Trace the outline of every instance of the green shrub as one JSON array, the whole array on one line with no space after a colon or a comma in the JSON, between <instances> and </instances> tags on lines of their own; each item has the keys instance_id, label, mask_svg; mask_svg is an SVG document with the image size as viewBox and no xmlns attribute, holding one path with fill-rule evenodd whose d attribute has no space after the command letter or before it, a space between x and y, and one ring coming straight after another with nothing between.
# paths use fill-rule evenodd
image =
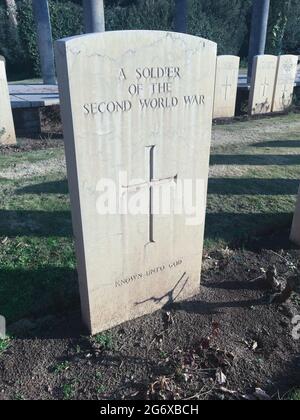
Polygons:
<instances>
[{"instance_id":1,"label":"green shrub","mask_svg":"<svg viewBox=\"0 0 300 420\"><path fill-rule=\"evenodd\" d=\"M242 46L245 37L248 36L246 20L250 9L251 0L189 0L189 32L195 35L210 39L218 44L218 54L233 54L238 55Z\"/></svg>"},{"instance_id":2,"label":"green shrub","mask_svg":"<svg viewBox=\"0 0 300 420\"><path fill-rule=\"evenodd\" d=\"M18 34L11 26L9 22L5 7L0 3L0 55L2 55L6 58L7 72L12 73L15 67L23 68L25 64L26 59L25 52L22 47Z\"/></svg>"},{"instance_id":3,"label":"green shrub","mask_svg":"<svg viewBox=\"0 0 300 420\"><path fill-rule=\"evenodd\" d=\"M252 0L188 0L189 13L188 26L188 33L210 39L218 43L218 54L238 54L243 59L247 59ZM6 56L8 72L10 78L18 73L26 73L27 77L39 76L40 69L35 27L32 10L31 0L18 0L19 37L16 39L12 32L9 24L4 1L0 0L0 54ZM151 30L172 30L174 26L174 10L175 0L105 0L106 30L146 29ZM272 0L270 14L267 49L266 53L293 53L300 54L300 0ZM82 0L49 0L53 34L54 40L67 36L79 34L83 32Z\"/></svg>"},{"instance_id":4,"label":"green shrub","mask_svg":"<svg viewBox=\"0 0 300 420\"><path fill-rule=\"evenodd\" d=\"M188 6L189 10L188 33L210 39L218 43L219 47L219 53L238 54L240 50L247 32L246 18L250 8L251 0L189 0ZM125 7L109 3L106 8L106 25L108 30L142 29L161 30L172 30L174 26L174 0L136 0L132 5Z\"/></svg>"},{"instance_id":5,"label":"green shrub","mask_svg":"<svg viewBox=\"0 0 300 420\"><path fill-rule=\"evenodd\" d=\"M282 46L282 50L286 52L300 55L300 4L299 0L292 0L286 25L285 33L283 37Z\"/></svg>"},{"instance_id":6,"label":"green shrub","mask_svg":"<svg viewBox=\"0 0 300 420\"><path fill-rule=\"evenodd\" d=\"M50 0L49 5L52 26L53 40L56 40L68 36L79 34L83 32L83 27L82 8L69 1L61 2ZM36 33L31 0L24 0L18 4L18 9L19 31L22 42L22 47L25 52L27 59L27 65L33 69L35 73L31 76L36 76L40 75L40 64L37 44Z\"/></svg>"},{"instance_id":7,"label":"green shrub","mask_svg":"<svg viewBox=\"0 0 300 420\"><path fill-rule=\"evenodd\" d=\"M114 6L107 6L105 11L106 15L106 26L107 30L127 30L138 29L161 30L169 30L172 28L173 14L173 0L144 0L142 1L138 1L127 7L121 7L120 5Z\"/></svg>"}]
</instances>

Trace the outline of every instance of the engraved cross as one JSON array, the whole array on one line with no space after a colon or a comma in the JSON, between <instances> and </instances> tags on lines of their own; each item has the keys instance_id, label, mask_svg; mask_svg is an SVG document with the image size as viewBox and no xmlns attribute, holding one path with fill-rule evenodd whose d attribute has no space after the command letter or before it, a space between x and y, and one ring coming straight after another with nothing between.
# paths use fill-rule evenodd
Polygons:
<instances>
[{"instance_id":1,"label":"engraved cross","mask_svg":"<svg viewBox=\"0 0 300 420\"><path fill-rule=\"evenodd\" d=\"M263 92L263 96L266 96L267 91L269 87L269 84L267 82L267 77L265 77L265 80L263 84L262 83Z\"/></svg>"},{"instance_id":2,"label":"engraved cross","mask_svg":"<svg viewBox=\"0 0 300 420\"><path fill-rule=\"evenodd\" d=\"M228 89L232 87L232 84L229 83L228 77L227 75L226 82L226 83L222 85L225 89L225 102L227 99Z\"/></svg>"},{"instance_id":3,"label":"engraved cross","mask_svg":"<svg viewBox=\"0 0 300 420\"><path fill-rule=\"evenodd\" d=\"M155 145L151 146L147 146L146 148L148 167L146 170L146 181L142 183L130 185L125 187L128 191L132 190L136 191L145 188L149 189L149 209L148 232L148 243L155 243L154 236L154 188L160 186L164 184L172 184L177 182L177 175L166 178L156 179L154 175L155 169L155 164L154 160L155 154Z\"/></svg>"}]
</instances>

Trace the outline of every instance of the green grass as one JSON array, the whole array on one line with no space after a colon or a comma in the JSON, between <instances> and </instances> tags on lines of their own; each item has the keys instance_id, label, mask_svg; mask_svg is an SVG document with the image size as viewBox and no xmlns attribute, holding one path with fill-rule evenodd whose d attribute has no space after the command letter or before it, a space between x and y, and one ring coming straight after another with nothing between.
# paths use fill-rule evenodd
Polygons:
<instances>
[{"instance_id":1,"label":"green grass","mask_svg":"<svg viewBox=\"0 0 300 420\"><path fill-rule=\"evenodd\" d=\"M109 350L113 349L113 339L112 335L108 332L103 332L105 333L100 333L93 337L93 339L96 343L100 345L105 349Z\"/></svg>"},{"instance_id":2,"label":"green grass","mask_svg":"<svg viewBox=\"0 0 300 420\"><path fill-rule=\"evenodd\" d=\"M10 338L6 338L4 339L0 339L0 355L5 352L8 348L10 344Z\"/></svg>"},{"instance_id":3,"label":"green grass","mask_svg":"<svg viewBox=\"0 0 300 420\"><path fill-rule=\"evenodd\" d=\"M295 389L297 390L293 390L290 394L289 393L288 400L295 401L300 401L300 389Z\"/></svg>"},{"instance_id":4,"label":"green grass","mask_svg":"<svg viewBox=\"0 0 300 420\"><path fill-rule=\"evenodd\" d=\"M25 397L21 394L17 393L14 397L14 400L19 401L25 400Z\"/></svg>"},{"instance_id":5,"label":"green grass","mask_svg":"<svg viewBox=\"0 0 300 420\"><path fill-rule=\"evenodd\" d=\"M40 316L57 311L65 311L78 305L78 290L76 274L76 266L68 190L64 172L50 175L36 176L32 178L21 177L16 179L0 178L0 301L1 313L6 317L8 324L26 316ZM63 155L63 149L50 149L9 155L0 155L0 168L5 176L5 168L10 168L20 164L28 164L33 165L38 162L47 162Z\"/></svg>"},{"instance_id":6,"label":"green grass","mask_svg":"<svg viewBox=\"0 0 300 420\"><path fill-rule=\"evenodd\" d=\"M66 383L68 384L64 384L62 388L63 398L65 400L69 400L73 398L75 394L75 390L73 384Z\"/></svg>"},{"instance_id":7,"label":"green grass","mask_svg":"<svg viewBox=\"0 0 300 420\"><path fill-rule=\"evenodd\" d=\"M54 369L54 373L59 374L65 372L70 369L70 363L67 361L63 361L54 366L53 371Z\"/></svg>"},{"instance_id":8,"label":"green grass","mask_svg":"<svg viewBox=\"0 0 300 420\"><path fill-rule=\"evenodd\" d=\"M22 164L35 163L54 158L60 157L62 154L62 148L55 148L54 149L42 150L33 151L20 153L15 153L8 155L4 154L0 154L0 170L4 169L14 165L14 166Z\"/></svg>"},{"instance_id":9,"label":"green grass","mask_svg":"<svg viewBox=\"0 0 300 420\"><path fill-rule=\"evenodd\" d=\"M48 167L48 162L63 156L63 147L46 150L0 155L0 301L1 315L5 316L8 324L23 318L62 313L79 307L79 298L69 199L65 173L58 171L30 176L6 177L14 168L18 174L18 165ZM300 115L292 115L288 117L278 117L273 124L287 123L285 135L262 131L261 141L246 145L223 146L213 147L211 159L212 177L209 181L205 243L206 251L228 246L246 246L249 240L274 231L290 227L295 206L296 196L300 181L300 137L293 128L293 122L300 122ZM228 133L237 133L255 126L264 127L264 119L257 122L248 122L229 125L220 128ZM100 335L97 339L100 344L107 348L112 345L112 339L104 335Z\"/></svg>"},{"instance_id":10,"label":"green grass","mask_svg":"<svg viewBox=\"0 0 300 420\"><path fill-rule=\"evenodd\" d=\"M106 389L104 385L99 385L97 388L97 394L104 394L106 391Z\"/></svg>"},{"instance_id":11,"label":"green grass","mask_svg":"<svg viewBox=\"0 0 300 420\"><path fill-rule=\"evenodd\" d=\"M43 80L39 78L36 78L32 79L26 79L15 81L10 81L9 84L43 84Z\"/></svg>"},{"instance_id":12,"label":"green grass","mask_svg":"<svg viewBox=\"0 0 300 420\"><path fill-rule=\"evenodd\" d=\"M270 138L268 133L268 140L248 145L222 146L214 149L211 156L211 166L212 174L217 173L209 180L205 244L207 249L213 249L219 247L242 245L254 237L290 226L295 208L296 197L300 182L300 136L295 134ZM218 176L218 168L225 167L224 171ZM237 171L233 175L229 174L231 170Z\"/></svg>"}]
</instances>

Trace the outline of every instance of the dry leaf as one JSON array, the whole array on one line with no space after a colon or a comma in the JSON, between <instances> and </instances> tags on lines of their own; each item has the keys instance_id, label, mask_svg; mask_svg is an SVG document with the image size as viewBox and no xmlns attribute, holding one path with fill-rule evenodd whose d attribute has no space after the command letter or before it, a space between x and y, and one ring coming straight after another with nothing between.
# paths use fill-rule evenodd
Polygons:
<instances>
[{"instance_id":1,"label":"dry leaf","mask_svg":"<svg viewBox=\"0 0 300 420\"><path fill-rule=\"evenodd\" d=\"M225 374L220 370L219 369L216 373L216 380L219 385L223 385L227 382L227 378Z\"/></svg>"},{"instance_id":2,"label":"dry leaf","mask_svg":"<svg viewBox=\"0 0 300 420\"><path fill-rule=\"evenodd\" d=\"M251 348L254 352L258 347L258 343L255 341L254 341L251 347Z\"/></svg>"}]
</instances>

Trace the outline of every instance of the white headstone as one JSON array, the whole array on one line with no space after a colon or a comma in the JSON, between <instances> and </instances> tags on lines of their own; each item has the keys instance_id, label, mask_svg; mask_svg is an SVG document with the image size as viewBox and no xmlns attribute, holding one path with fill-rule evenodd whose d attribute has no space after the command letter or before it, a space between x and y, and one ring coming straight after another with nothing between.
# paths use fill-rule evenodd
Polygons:
<instances>
[{"instance_id":1,"label":"white headstone","mask_svg":"<svg viewBox=\"0 0 300 420\"><path fill-rule=\"evenodd\" d=\"M270 55L263 55L254 57L250 92L249 101L249 109L248 111L250 115L262 114L271 113L274 94L275 81L276 77L277 67L277 57Z\"/></svg>"},{"instance_id":2,"label":"white headstone","mask_svg":"<svg viewBox=\"0 0 300 420\"><path fill-rule=\"evenodd\" d=\"M184 34L148 31L123 31L87 35L58 41L56 45L56 57L64 132L73 222L76 243L83 318L92 334L156 310L169 303L189 297L199 292L211 133L216 57L216 43ZM184 192L186 212L180 211L181 188ZM195 203L195 192L200 200L193 211L188 204L189 199ZM194 194L191 198L191 185Z\"/></svg>"},{"instance_id":3,"label":"white headstone","mask_svg":"<svg viewBox=\"0 0 300 420\"><path fill-rule=\"evenodd\" d=\"M16 138L12 113L9 94L4 58L0 56L0 144L16 144Z\"/></svg>"},{"instance_id":4,"label":"white headstone","mask_svg":"<svg viewBox=\"0 0 300 420\"><path fill-rule=\"evenodd\" d=\"M276 80L275 85L275 89L273 103L273 112L278 112L283 111L287 109L292 105L294 88L296 79L297 71L298 56L292 55L284 55L278 57L278 63Z\"/></svg>"},{"instance_id":5,"label":"white headstone","mask_svg":"<svg viewBox=\"0 0 300 420\"><path fill-rule=\"evenodd\" d=\"M1 314L0 317L0 341L2 338L2 340L6 338L6 320Z\"/></svg>"},{"instance_id":6,"label":"white headstone","mask_svg":"<svg viewBox=\"0 0 300 420\"><path fill-rule=\"evenodd\" d=\"M230 118L234 117L236 104L239 70L240 58L236 56L229 56L218 56L217 59L216 77L215 88L214 109L213 118Z\"/></svg>"},{"instance_id":7,"label":"white headstone","mask_svg":"<svg viewBox=\"0 0 300 420\"><path fill-rule=\"evenodd\" d=\"M298 197L297 201L296 208L294 216L293 221L290 238L292 242L293 242L299 245L300 247L300 188L299 190Z\"/></svg>"}]
</instances>

